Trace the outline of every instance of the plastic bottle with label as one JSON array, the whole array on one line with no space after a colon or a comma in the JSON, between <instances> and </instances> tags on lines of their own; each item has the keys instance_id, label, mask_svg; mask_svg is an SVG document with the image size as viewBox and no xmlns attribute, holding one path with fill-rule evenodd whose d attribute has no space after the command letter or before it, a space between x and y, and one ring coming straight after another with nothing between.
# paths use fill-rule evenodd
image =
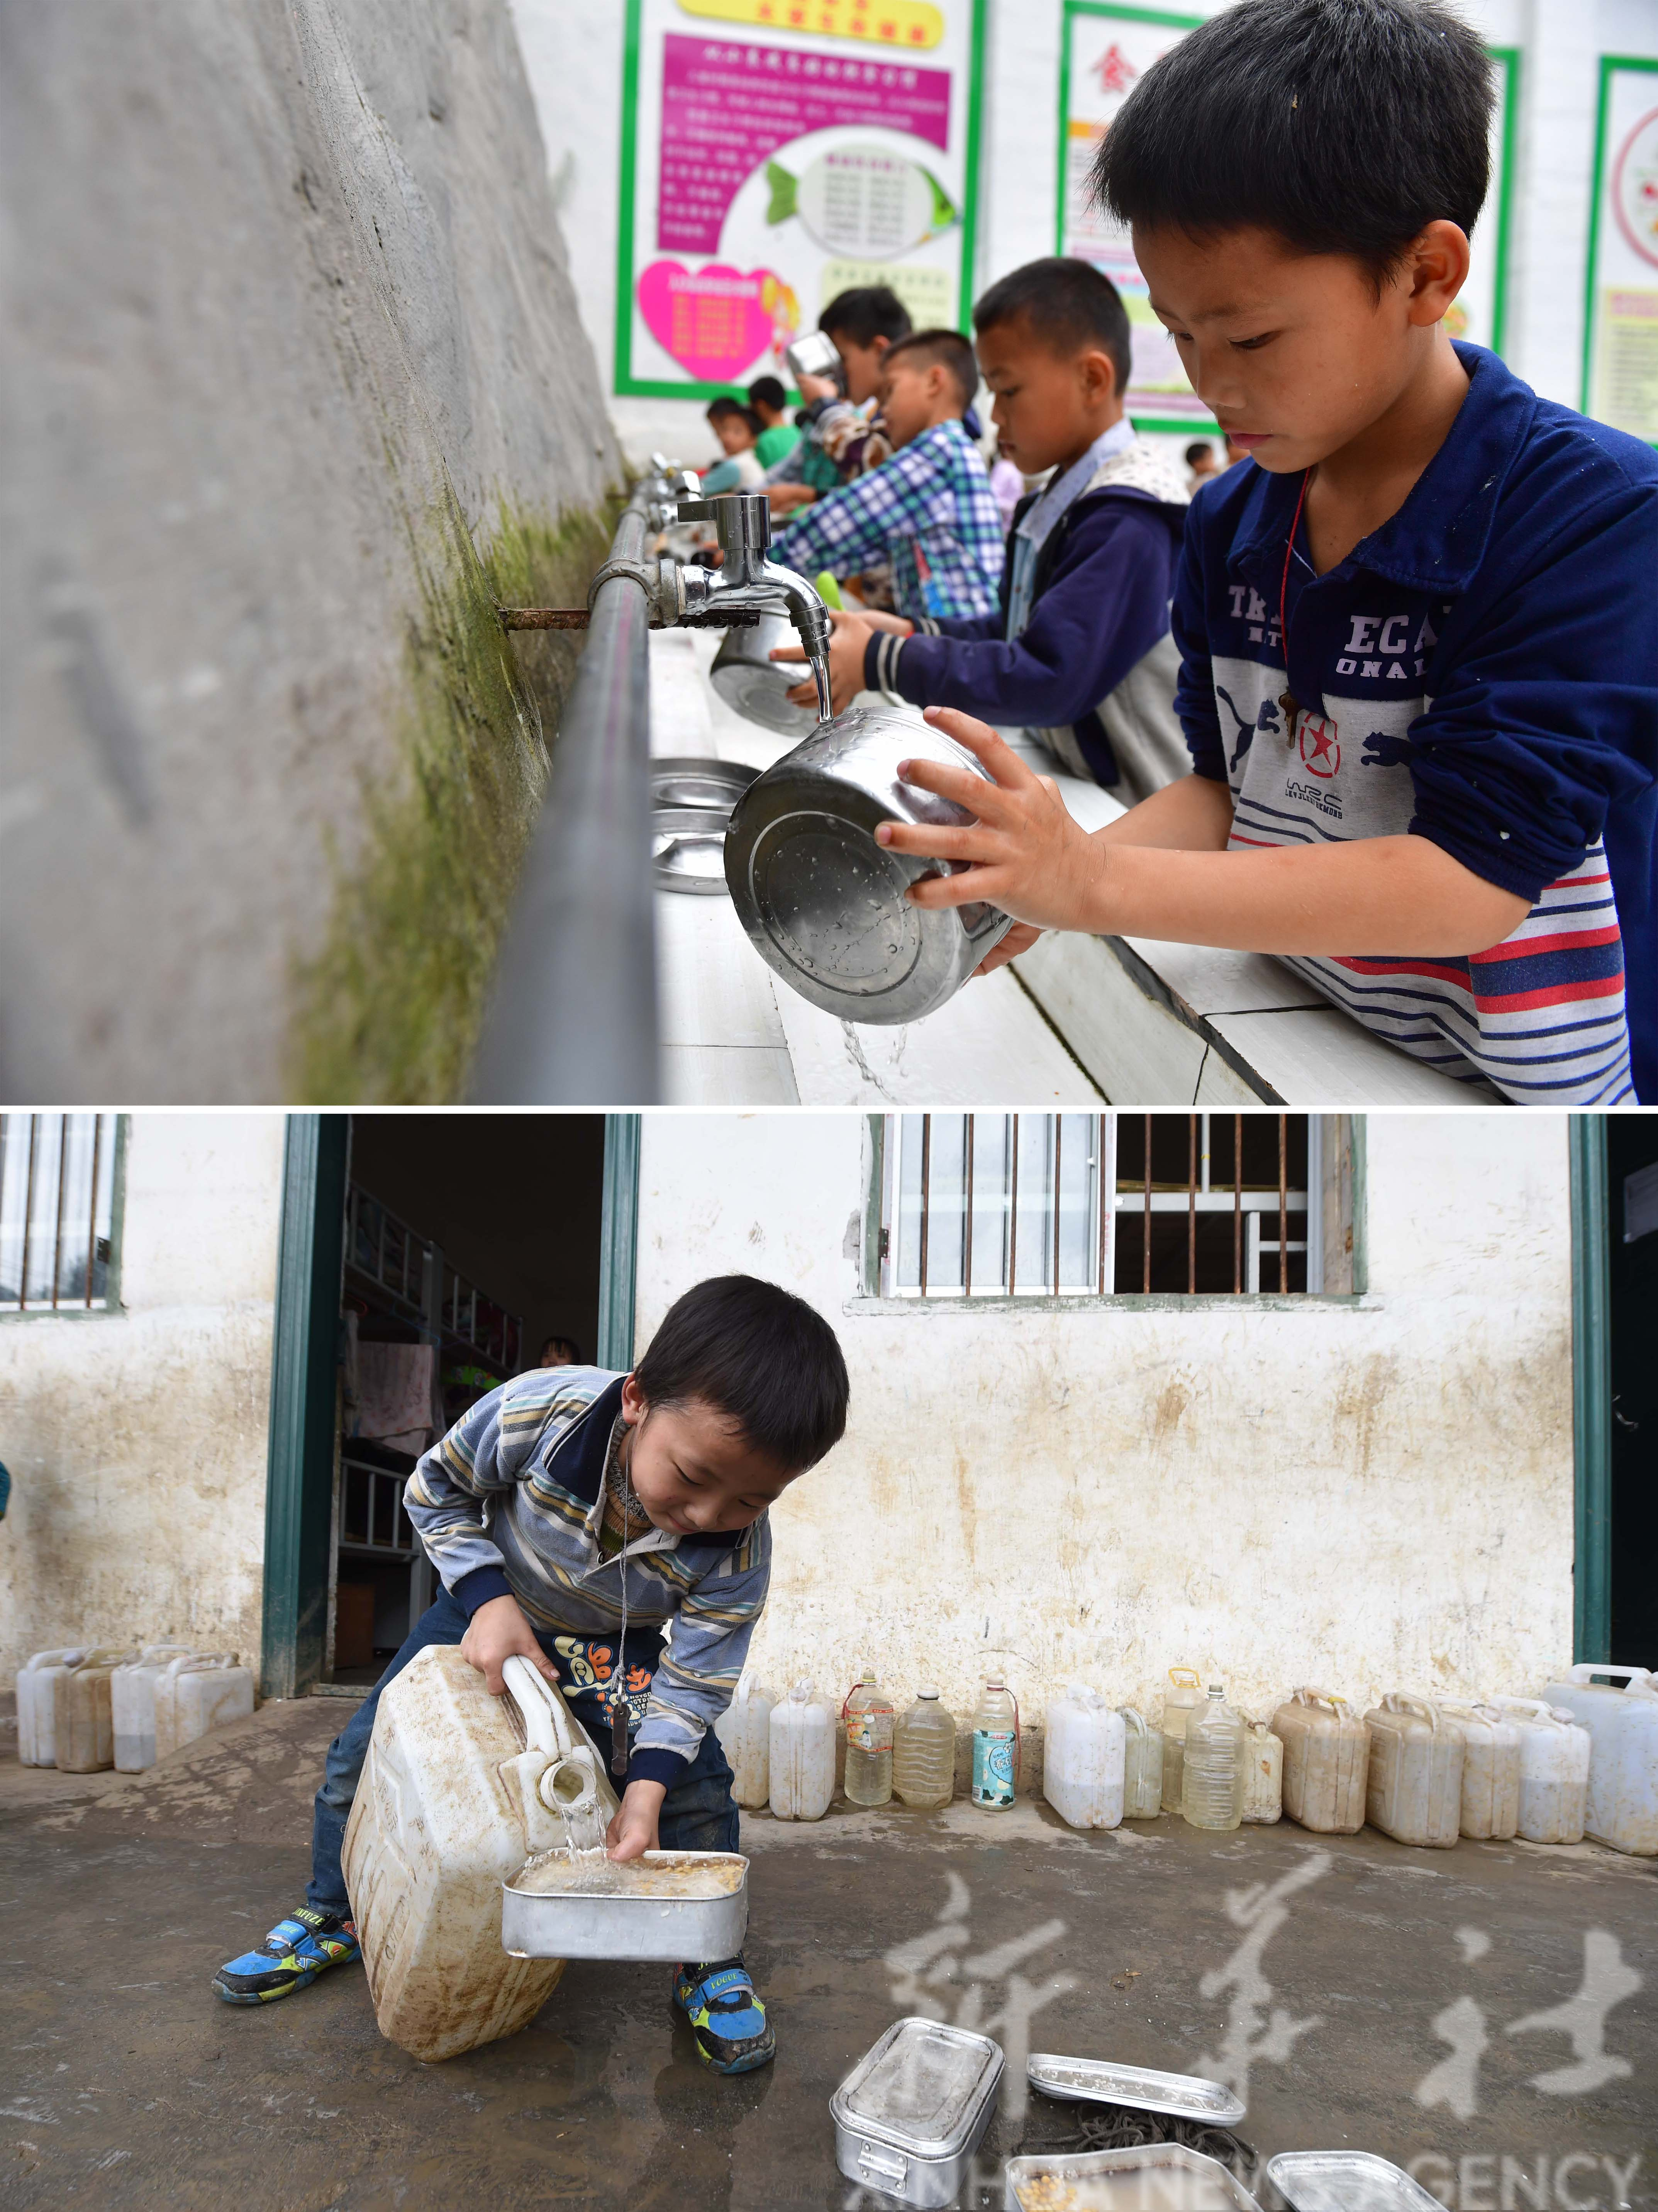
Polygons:
<instances>
[{"instance_id":1,"label":"plastic bottle with label","mask_svg":"<svg viewBox=\"0 0 1658 2212\"><path fill-rule=\"evenodd\" d=\"M1183 1742L1181 1814L1189 1826L1217 1832L1235 1830L1242 1824L1247 1784L1246 1728L1242 1716L1226 1702L1223 1685L1210 1685L1205 1706L1189 1712Z\"/></svg>"},{"instance_id":2,"label":"plastic bottle with label","mask_svg":"<svg viewBox=\"0 0 1658 2212\"><path fill-rule=\"evenodd\" d=\"M973 1720L971 1802L985 1809L1009 1809L1014 1804L1020 1759L1020 1730L1017 1701L999 1676L987 1679Z\"/></svg>"},{"instance_id":3,"label":"plastic bottle with label","mask_svg":"<svg viewBox=\"0 0 1658 2212\"><path fill-rule=\"evenodd\" d=\"M1162 1810L1176 1813L1182 1811L1182 1764L1185 1733L1192 1711L1204 1702L1203 1683L1196 1669L1178 1665L1169 1669L1170 1688L1164 1699L1162 1729L1163 1738Z\"/></svg>"},{"instance_id":4,"label":"plastic bottle with label","mask_svg":"<svg viewBox=\"0 0 1658 2212\"><path fill-rule=\"evenodd\" d=\"M1156 1819L1162 1809L1164 1740L1160 1730L1151 1725L1136 1708L1121 1709L1125 1726L1124 1820Z\"/></svg>"},{"instance_id":5,"label":"plastic bottle with label","mask_svg":"<svg viewBox=\"0 0 1658 2212\"><path fill-rule=\"evenodd\" d=\"M848 1802L871 1808L890 1802L891 1797L895 1714L891 1698L879 1688L874 1670L865 1668L842 1705L847 1747L843 1788Z\"/></svg>"},{"instance_id":6,"label":"plastic bottle with label","mask_svg":"<svg viewBox=\"0 0 1658 2212\"><path fill-rule=\"evenodd\" d=\"M1242 1816L1245 1825L1271 1825L1278 1822L1282 1815L1282 1787L1284 1744L1264 1720L1247 1720L1245 1745L1246 1783Z\"/></svg>"},{"instance_id":7,"label":"plastic bottle with label","mask_svg":"<svg viewBox=\"0 0 1658 2212\"><path fill-rule=\"evenodd\" d=\"M943 1705L936 1686L918 1686L914 1705L896 1719L892 1771L893 1791L905 1805L920 1809L936 1809L949 1804L953 1797L957 1730L954 1716Z\"/></svg>"},{"instance_id":8,"label":"plastic bottle with label","mask_svg":"<svg viewBox=\"0 0 1658 2212\"><path fill-rule=\"evenodd\" d=\"M716 1735L725 1751L733 1773L733 1796L739 1808L758 1810L766 1805L769 1793L769 1724L771 1713L778 1699L746 1668L741 1676L731 1705L714 1723Z\"/></svg>"}]
</instances>

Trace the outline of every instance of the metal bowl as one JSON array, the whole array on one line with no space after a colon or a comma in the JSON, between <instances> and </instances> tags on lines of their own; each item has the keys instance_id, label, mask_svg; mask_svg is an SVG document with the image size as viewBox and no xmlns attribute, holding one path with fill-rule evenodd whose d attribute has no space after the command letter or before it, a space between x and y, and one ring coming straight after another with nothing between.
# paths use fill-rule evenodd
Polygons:
<instances>
[{"instance_id":1,"label":"metal bowl","mask_svg":"<svg viewBox=\"0 0 1658 2212\"><path fill-rule=\"evenodd\" d=\"M774 647L799 642L793 625L786 615L762 615L756 624L728 629L711 667L711 680L716 691L737 714L778 734L805 737L817 726L817 712L789 702L787 690L811 678L806 665L774 664L768 658Z\"/></svg>"},{"instance_id":2,"label":"metal bowl","mask_svg":"<svg viewBox=\"0 0 1658 2212\"><path fill-rule=\"evenodd\" d=\"M654 879L659 889L707 895L723 895L726 890L722 850L732 808L758 773L751 767L713 757L659 757L651 763L651 836Z\"/></svg>"},{"instance_id":3,"label":"metal bowl","mask_svg":"<svg viewBox=\"0 0 1658 2212\"><path fill-rule=\"evenodd\" d=\"M843 1020L891 1025L922 1018L945 1004L1011 925L1011 916L980 902L953 909L920 909L903 896L909 884L926 875L957 873L963 864L903 855L878 845L873 832L885 819L956 826L973 818L963 807L898 781L898 762L917 757L985 775L972 755L909 709L884 706L853 708L827 724L755 780L733 811L725 847L725 874L742 926L763 959L809 1002Z\"/></svg>"}]
</instances>

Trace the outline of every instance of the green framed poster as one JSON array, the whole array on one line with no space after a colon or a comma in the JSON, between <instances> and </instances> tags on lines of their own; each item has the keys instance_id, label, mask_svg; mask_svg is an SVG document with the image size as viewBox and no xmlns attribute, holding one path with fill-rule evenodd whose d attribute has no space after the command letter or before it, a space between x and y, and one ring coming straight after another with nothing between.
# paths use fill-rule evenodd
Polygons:
<instances>
[{"instance_id":1,"label":"green framed poster","mask_svg":"<svg viewBox=\"0 0 1658 2212\"><path fill-rule=\"evenodd\" d=\"M706 400L768 373L785 374L782 350L837 292L855 285L890 283L919 325L965 328L972 296L987 0L626 0L614 390L619 394Z\"/></svg>"},{"instance_id":2,"label":"green framed poster","mask_svg":"<svg viewBox=\"0 0 1658 2212\"><path fill-rule=\"evenodd\" d=\"M1056 251L1093 261L1116 283L1130 317L1133 368L1127 400L1128 412L1140 430L1217 434L1217 427L1189 386L1174 344L1152 311L1125 230L1102 217L1090 203L1088 188L1096 144L1134 84L1150 66L1206 17L1102 0L1064 0L1060 59ZM1491 131L1492 191L1473 241L1469 276L1446 322L1453 336L1503 350L1520 64L1517 48L1488 48L1496 68L1497 97Z\"/></svg>"},{"instance_id":3,"label":"green framed poster","mask_svg":"<svg viewBox=\"0 0 1658 2212\"><path fill-rule=\"evenodd\" d=\"M1658 445L1658 58L1601 57L1588 265L1582 404L1584 413Z\"/></svg>"}]
</instances>

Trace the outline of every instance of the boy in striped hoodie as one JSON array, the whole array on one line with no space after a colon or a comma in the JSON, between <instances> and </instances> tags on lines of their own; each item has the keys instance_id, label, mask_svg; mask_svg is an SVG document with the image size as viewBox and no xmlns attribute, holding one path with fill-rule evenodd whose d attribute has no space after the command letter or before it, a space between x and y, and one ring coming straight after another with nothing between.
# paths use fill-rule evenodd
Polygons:
<instances>
[{"instance_id":1,"label":"boy in striped hoodie","mask_svg":"<svg viewBox=\"0 0 1658 2212\"><path fill-rule=\"evenodd\" d=\"M766 1595L771 1559L767 1510L786 1486L833 1448L844 1429L849 1384L834 1330L805 1303L768 1282L736 1275L702 1282L671 1306L632 1375L575 1366L532 1369L485 1396L418 1463L404 1492L407 1512L444 1585L374 1689L331 1747L316 1802L308 1902L272 1929L263 1946L222 1967L213 1986L227 2002L252 2005L282 1998L360 1954L340 1864L345 1828L384 1686L427 1645L453 1644L501 1696L504 1660L519 1654L561 1689L617 1780L621 1807L606 1838L610 1857L625 1862L651 1849L736 1850L739 1827L729 1766L712 1727L734 1692ZM721 2074L750 2071L774 2056L774 2030L740 1958L683 1964L674 1984L702 2061Z\"/></svg>"},{"instance_id":2,"label":"boy in striped hoodie","mask_svg":"<svg viewBox=\"0 0 1658 2212\"><path fill-rule=\"evenodd\" d=\"M1637 440L1537 397L1492 352L1453 341L1445 321L1468 272L1468 239L1487 191L1491 67L1477 33L1436 0L1243 0L1195 29L1145 73L1102 142L1094 184L1106 210L1131 227L1136 258L1196 392L1248 459L1199 490L1191 505L1171 620L1182 664L1175 700L1194 769L1090 837L982 724L934 709L997 781L917 763L913 781L969 805L979 823L961 831L883 825L894 848L978 865L911 889L923 907L990 901L1017 919L989 963L1016 957L1047 926L1275 953L1365 1026L1456 1079L1524 1103L1594 1106L1658 1100L1658 939L1653 908L1658 804L1658 455Z\"/></svg>"}]
</instances>

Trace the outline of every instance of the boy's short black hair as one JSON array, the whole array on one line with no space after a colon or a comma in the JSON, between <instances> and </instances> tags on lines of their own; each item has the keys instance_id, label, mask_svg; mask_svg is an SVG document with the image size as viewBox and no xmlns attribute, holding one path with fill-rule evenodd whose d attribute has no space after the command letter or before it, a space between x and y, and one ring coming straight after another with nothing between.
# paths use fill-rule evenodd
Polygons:
<instances>
[{"instance_id":1,"label":"boy's short black hair","mask_svg":"<svg viewBox=\"0 0 1658 2212\"><path fill-rule=\"evenodd\" d=\"M1184 450L1184 459L1189 467L1206 457L1213 458L1213 447L1211 441L1205 440L1190 442Z\"/></svg>"},{"instance_id":2,"label":"boy's short black hair","mask_svg":"<svg viewBox=\"0 0 1658 2212\"><path fill-rule=\"evenodd\" d=\"M1126 394L1131 374L1131 333L1127 311L1114 284L1093 264L1073 257L1046 257L1020 266L990 286L974 306L973 320L977 333L1015 321L1023 321L1038 341L1059 354L1075 354L1096 349L1105 353L1113 363L1119 400Z\"/></svg>"},{"instance_id":3,"label":"boy's short black hair","mask_svg":"<svg viewBox=\"0 0 1658 2212\"><path fill-rule=\"evenodd\" d=\"M1426 224L1443 218L1471 234L1488 190L1492 68L1478 33L1438 0L1242 0L1192 31L1146 71L1106 132L1096 160L1092 188L1102 209L1122 222L1150 228L1173 223L1197 238L1247 227L1267 228L1302 252L1352 255L1381 285Z\"/></svg>"},{"instance_id":4,"label":"boy's short black hair","mask_svg":"<svg viewBox=\"0 0 1658 2212\"><path fill-rule=\"evenodd\" d=\"M979 384L978 365L971 345L959 331L940 327L916 332L895 343L884 357L883 368L899 357L909 357L926 366L939 365L946 369L959 394L963 410L971 405Z\"/></svg>"},{"instance_id":5,"label":"boy's short black hair","mask_svg":"<svg viewBox=\"0 0 1658 2212\"><path fill-rule=\"evenodd\" d=\"M780 411L784 407L786 395L783 385L777 377L768 375L756 380L748 386L747 397L750 408L764 405Z\"/></svg>"},{"instance_id":6,"label":"boy's short black hair","mask_svg":"<svg viewBox=\"0 0 1658 2212\"><path fill-rule=\"evenodd\" d=\"M744 421L753 435L757 439L766 427L751 408L728 396L720 396L714 399L705 410L706 419L712 422L722 417L737 416Z\"/></svg>"},{"instance_id":7,"label":"boy's short black hair","mask_svg":"<svg viewBox=\"0 0 1658 2212\"><path fill-rule=\"evenodd\" d=\"M831 1326L807 1303L772 1283L739 1273L707 1279L682 1295L668 1310L635 1371L635 1382L648 1407L705 1402L737 1424L751 1448L792 1475L811 1467L840 1440L845 1427L849 1387L844 1358Z\"/></svg>"},{"instance_id":8,"label":"boy's short black hair","mask_svg":"<svg viewBox=\"0 0 1658 2212\"><path fill-rule=\"evenodd\" d=\"M556 1334L547 1336L542 1346L538 1357L541 1364L547 1364L550 1353L555 1353L569 1364L577 1365L584 1364L578 1342L569 1336Z\"/></svg>"},{"instance_id":9,"label":"boy's short black hair","mask_svg":"<svg viewBox=\"0 0 1658 2212\"><path fill-rule=\"evenodd\" d=\"M912 319L900 298L886 285L847 289L833 298L819 316L819 329L832 337L839 333L863 349L872 346L878 337L894 343L912 333Z\"/></svg>"}]
</instances>

